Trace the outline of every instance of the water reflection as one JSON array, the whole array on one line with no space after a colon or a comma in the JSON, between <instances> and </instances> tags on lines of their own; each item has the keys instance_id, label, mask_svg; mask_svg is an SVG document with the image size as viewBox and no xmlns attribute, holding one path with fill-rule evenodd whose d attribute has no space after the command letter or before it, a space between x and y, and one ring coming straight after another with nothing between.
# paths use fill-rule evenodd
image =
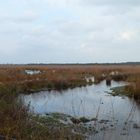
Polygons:
<instances>
[{"instance_id":1,"label":"water reflection","mask_svg":"<svg viewBox=\"0 0 140 140\"><path fill-rule=\"evenodd\" d=\"M100 133L93 136L89 136L89 140L92 140L93 138L98 140L103 138L104 140L113 139L113 140L120 139L120 140L127 139L131 139L132 133L135 140L139 139L140 129L136 130L137 129L133 129L133 123L140 124L140 109L138 104L132 99L127 98L129 97L120 97L118 96L114 97L108 94L107 92L109 92L112 87L122 86L126 84L127 83L121 82L116 82L112 81L110 87L106 85L106 81L104 81L97 85L93 85L79 88L65 90L60 92L56 91L50 91L52 92L44 91L29 95L22 95L22 99L23 99L26 106L30 101L30 109L36 113L43 114L56 112L63 113L78 117L82 117L83 116L91 118L97 117L100 121L102 119L106 119L111 121L115 123L117 123L115 132L113 129L109 129L106 134L103 130ZM132 122L130 126L125 122ZM125 134L124 136L126 129L129 134L129 135Z\"/></svg>"},{"instance_id":2,"label":"water reflection","mask_svg":"<svg viewBox=\"0 0 140 140\"><path fill-rule=\"evenodd\" d=\"M110 88L113 87L125 85L125 83L123 82L116 82L112 81L112 83L111 87L106 86L106 82L104 80L103 82L97 85L93 85L85 87L72 89L69 89L61 92L55 91L47 92L49 91L44 91L37 93L29 95L25 95L22 97L26 105L30 102L30 109L37 113L44 114L44 113L53 112L59 112L69 114L74 116L78 116L95 117L98 109L100 105L100 110L99 117L102 118L110 117L110 118L114 115L117 119L121 119L126 118L128 114L131 110L132 106L136 106L137 113L139 110L135 102L126 97L112 97L107 93L105 92L110 91ZM140 114L139 112L138 115Z\"/></svg>"}]
</instances>

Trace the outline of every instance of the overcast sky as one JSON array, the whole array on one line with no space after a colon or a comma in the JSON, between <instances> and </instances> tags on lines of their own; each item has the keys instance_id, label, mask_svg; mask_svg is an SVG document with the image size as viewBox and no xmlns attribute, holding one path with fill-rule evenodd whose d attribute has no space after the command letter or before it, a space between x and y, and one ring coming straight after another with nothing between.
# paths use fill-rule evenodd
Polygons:
<instances>
[{"instance_id":1,"label":"overcast sky","mask_svg":"<svg viewBox=\"0 0 140 140\"><path fill-rule=\"evenodd\" d=\"M115 62L136 61L140 61L140 0L0 0L0 63L92 63Z\"/></svg>"}]
</instances>

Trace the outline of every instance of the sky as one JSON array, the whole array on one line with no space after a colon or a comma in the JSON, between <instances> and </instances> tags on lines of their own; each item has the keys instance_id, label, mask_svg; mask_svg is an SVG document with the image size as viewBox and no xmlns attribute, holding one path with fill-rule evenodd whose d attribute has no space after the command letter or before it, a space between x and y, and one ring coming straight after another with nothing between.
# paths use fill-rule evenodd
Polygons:
<instances>
[{"instance_id":1,"label":"sky","mask_svg":"<svg viewBox=\"0 0 140 140\"><path fill-rule=\"evenodd\" d=\"M19 64L24 63L104 63L133 62L140 61L140 0L0 0L0 64L11 63L15 63Z\"/></svg>"}]
</instances>

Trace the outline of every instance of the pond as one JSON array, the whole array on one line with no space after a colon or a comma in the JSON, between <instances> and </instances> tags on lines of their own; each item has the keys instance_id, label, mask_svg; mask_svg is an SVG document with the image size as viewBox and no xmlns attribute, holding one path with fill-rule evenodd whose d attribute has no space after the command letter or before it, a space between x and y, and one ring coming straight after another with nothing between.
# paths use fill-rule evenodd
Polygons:
<instances>
[{"instance_id":1,"label":"pond","mask_svg":"<svg viewBox=\"0 0 140 140\"><path fill-rule=\"evenodd\" d=\"M118 137L116 136L120 136L119 140L120 139L129 139L133 138L131 137L132 135L135 140L139 139L140 133L139 125L140 123L140 107L134 100L129 98L125 96L112 96L107 92L111 92L110 88L115 87L126 85L126 83L124 82L118 82L112 81L112 82L111 86L107 86L105 81L102 81L100 84L87 86L86 87L82 87L60 91L44 91L28 95L22 95L22 99L27 106L30 102L30 110L38 114L54 113L55 112L67 114L76 117L81 117L96 118L100 120L108 120L113 122L116 124L115 129L115 131L113 128L109 129L107 133L105 134L101 132L95 136L94 137L94 138L99 140L103 135L105 140L109 139L111 135L113 140L118 139ZM127 135L126 130L131 130L131 134L129 131L129 135ZM93 138L92 134L89 139ZM123 127L127 126L127 129Z\"/></svg>"}]
</instances>

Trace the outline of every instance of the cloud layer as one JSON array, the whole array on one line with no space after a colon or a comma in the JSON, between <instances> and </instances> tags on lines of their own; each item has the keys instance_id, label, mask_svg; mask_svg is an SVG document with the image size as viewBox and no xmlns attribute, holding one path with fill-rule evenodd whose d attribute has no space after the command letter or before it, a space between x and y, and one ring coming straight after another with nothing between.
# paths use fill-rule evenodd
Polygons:
<instances>
[{"instance_id":1,"label":"cloud layer","mask_svg":"<svg viewBox=\"0 0 140 140\"><path fill-rule=\"evenodd\" d=\"M41 63L39 62L48 63L80 63L111 62L138 61L140 61L140 54L139 56L140 48L139 46L140 42L140 0L116 0L118 1L110 0L58 0L12 0L6 0L2 2L1 1L0 10L0 63Z\"/></svg>"}]
</instances>

